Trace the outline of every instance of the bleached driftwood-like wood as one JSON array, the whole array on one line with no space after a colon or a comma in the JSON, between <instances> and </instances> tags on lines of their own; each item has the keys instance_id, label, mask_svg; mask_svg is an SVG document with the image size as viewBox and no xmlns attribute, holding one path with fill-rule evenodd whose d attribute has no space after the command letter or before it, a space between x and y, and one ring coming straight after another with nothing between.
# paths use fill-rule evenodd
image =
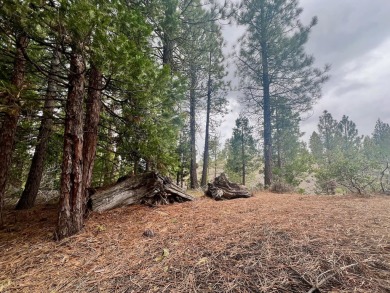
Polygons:
<instances>
[{"instance_id":1,"label":"bleached driftwood-like wood","mask_svg":"<svg viewBox=\"0 0 390 293\"><path fill-rule=\"evenodd\" d=\"M195 198L187 194L178 186L173 183L170 178L161 175L155 172L149 172L137 175L124 177L114 185L97 190L90 198L89 203L91 210L101 212L123 206L135 204L146 204L150 205L167 204L175 202L191 201Z\"/></svg>"},{"instance_id":2,"label":"bleached driftwood-like wood","mask_svg":"<svg viewBox=\"0 0 390 293\"><path fill-rule=\"evenodd\" d=\"M206 191L206 195L215 199L216 200L230 199L241 198L248 198L252 196L252 195L245 186L230 182L229 181L224 173L221 173L220 176L216 177L212 183L208 183L208 187Z\"/></svg>"}]
</instances>

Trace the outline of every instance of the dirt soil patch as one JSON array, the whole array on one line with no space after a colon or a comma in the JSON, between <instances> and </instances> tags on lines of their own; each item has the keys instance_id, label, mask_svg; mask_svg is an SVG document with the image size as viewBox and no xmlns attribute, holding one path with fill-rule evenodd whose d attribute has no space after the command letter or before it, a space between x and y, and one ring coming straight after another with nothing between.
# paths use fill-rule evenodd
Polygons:
<instances>
[{"instance_id":1,"label":"dirt soil patch","mask_svg":"<svg viewBox=\"0 0 390 293\"><path fill-rule=\"evenodd\" d=\"M7 229L0 231L0 292L332 292L390 292L390 197L361 198L342 196L327 197L260 193L251 198L217 202L211 199L203 198L190 202L153 208L142 206L125 207L100 214L96 213L91 214L83 231L79 234L59 242L52 241L56 217L56 207L48 205L38 207L29 211L7 211Z\"/></svg>"}]
</instances>

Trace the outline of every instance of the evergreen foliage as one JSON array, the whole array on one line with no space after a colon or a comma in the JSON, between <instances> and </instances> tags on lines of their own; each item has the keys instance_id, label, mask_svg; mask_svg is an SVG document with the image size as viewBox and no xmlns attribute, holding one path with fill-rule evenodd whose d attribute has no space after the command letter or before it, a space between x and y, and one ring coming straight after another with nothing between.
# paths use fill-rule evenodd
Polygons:
<instances>
[{"instance_id":1,"label":"evergreen foliage","mask_svg":"<svg viewBox=\"0 0 390 293\"><path fill-rule=\"evenodd\" d=\"M255 170L259 168L259 164L257 155L257 142L253 135L253 127L249 125L249 121L247 117L241 115L235 122L236 126L233 130L233 135L228 141L227 156L226 167L229 177L235 180L239 179L242 185L246 185L246 177Z\"/></svg>"},{"instance_id":2,"label":"evergreen foliage","mask_svg":"<svg viewBox=\"0 0 390 293\"><path fill-rule=\"evenodd\" d=\"M305 53L304 47L317 20L315 16L307 26L299 21L302 11L297 0L242 0L231 12L238 24L245 26L246 32L240 40L240 51L236 58L246 112L238 117L232 136L221 151L218 129L222 118L227 112L227 93L229 86L220 19L226 17L226 3L221 6L218 1L184 0L130 1L70 0L34 1L3 1L0 6L0 215L6 195L20 198L17 208L32 208L39 191L60 191L57 239L69 236L82 228L90 188L111 184L124 175L153 171L176 177L179 186L195 188L199 186L198 178L199 130L205 128L201 186L208 182L210 172L215 177L224 167L231 178L245 184L250 176L258 174L262 158L264 162L265 186L270 187L273 182L296 186L314 170L320 193L350 192L362 194L372 192L390 193L390 126L379 119L371 136L359 136L357 126L345 115L337 122L327 110L320 118L317 131L311 134L308 151L299 128L301 113L308 111L321 95L321 86L327 79L327 67L320 69L314 67L314 58ZM262 134L264 156L260 154L256 134ZM263 124L253 126L252 116Z\"/></svg>"},{"instance_id":3,"label":"evergreen foliage","mask_svg":"<svg viewBox=\"0 0 390 293\"><path fill-rule=\"evenodd\" d=\"M283 99L278 99L273 107L273 139L274 143L273 154L273 161L276 163L273 169L274 181L281 185L287 184L290 186L298 186L301 181L305 178L309 172L311 167L311 162L309 154L304 143L300 142L301 134L299 124L301 120L299 114L293 111L290 105L285 103Z\"/></svg>"},{"instance_id":4,"label":"evergreen foliage","mask_svg":"<svg viewBox=\"0 0 390 293\"><path fill-rule=\"evenodd\" d=\"M375 127L372 137L362 137L358 135L358 131L354 122L344 115L340 121L335 120L328 111L324 111L323 115L320 117L318 126L319 136L315 131L310 138L310 146L311 152L316 163L315 174L317 181L318 192L323 193L336 193L336 188L340 188L346 192L350 192L360 194L365 194L373 192L388 193L388 172L387 174L389 156L388 145L390 133L388 124L378 120Z\"/></svg>"},{"instance_id":5,"label":"evergreen foliage","mask_svg":"<svg viewBox=\"0 0 390 293\"><path fill-rule=\"evenodd\" d=\"M265 163L264 178L264 185L269 187L272 182L272 171L273 167L272 156L273 143L272 128L273 106L278 107L277 100L283 99L283 104L289 106L291 110L300 113L309 110L321 94L321 86L327 79L326 73L328 66L322 70L313 67L314 58L305 53L304 46L308 39L311 29L318 23L315 16L308 26L303 25L299 19L302 12L297 0L283 0L279 1L265 0L244 0L237 6L236 21L247 28L240 41L240 51L236 61L241 79L241 86L245 92L244 101L249 111L263 118L264 159Z\"/></svg>"}]
</instances>

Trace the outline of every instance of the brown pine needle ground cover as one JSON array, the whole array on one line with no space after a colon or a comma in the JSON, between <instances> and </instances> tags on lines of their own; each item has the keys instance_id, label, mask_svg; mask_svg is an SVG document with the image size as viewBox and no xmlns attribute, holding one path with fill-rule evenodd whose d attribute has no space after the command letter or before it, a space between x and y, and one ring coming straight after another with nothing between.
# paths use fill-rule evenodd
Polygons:
<instances>
[{"instance_id":1,"label":"brown pine needle ground cover","mask_svg":"<svg viewBox=\"0 0 390 293\"><path fill-rule=\"evenodd\" d=\"M40 206L31 211L8 212L8 229L0 231L0 291L5 292L390 292L390 197L359 198L355 197L329 197L271 194L261 193L252 198L218 202L204 197L193 202L153 208L138 206L128 207L90 216L83 231L77 235L59 242L52 241L56 212L54 206ZM155 233L152 238L142 235L148 229Z\"/></svg>"}]
</instances>

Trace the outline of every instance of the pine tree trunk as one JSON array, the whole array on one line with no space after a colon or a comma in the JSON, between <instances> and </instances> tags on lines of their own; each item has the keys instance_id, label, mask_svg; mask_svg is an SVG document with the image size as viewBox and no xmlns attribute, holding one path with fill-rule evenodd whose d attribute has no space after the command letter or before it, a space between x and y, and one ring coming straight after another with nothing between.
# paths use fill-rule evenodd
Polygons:
<instances>
[{"instance_id":1,"label":"pine tree trunk","mask_svg":"<svg viewBox=\"0 0 390 293\"><path fill-rule=\"evenodd\" d=\"M16 41L16 49L11 84L14 88L15 91L11 92L4 92L0 94L1 102L6 108L0 131L0 226L3 226L3 213L4 199L7 179L10 167L15 136L20 113L20 107L18 103L20 99L20 94L23 88L25 74L26 60L23 54L23 50L28 46L28 37L24 34L18 34Z\"/></svg>"},{"instance_id":2,"label":"pine tree trunk","mask_svg":"<svg viewBox=\"0 0 390 293\"><path fill-rule=\"evenodd\" d=\"M277 166L280 170L282 168L282 164L281 149L281 135L279 126L278 125L276 130L277 136L276 140L277 148Z\"/></svg>"},{"instance_id":3,"label":"pine tree trunk","mask_svg":"<svg viewBox=\"0 0 390 293\"><path fill-rule=\"evenodd\" d=\"M180 133L179 142L179 148L180 164L178 173L177 178L177 185L178 185L183 188L184 169L185 160L184 149L185 140L182 133Z\"/></svg>"},{"instance_id":4,"label":"pine tree trunk","mask_svg":"<svg viewBox=\"0 0 390 293\"><path fill-rule=\"evenodd\" d=\"M269 71L268 66L268 51L266 31L266 18L264 10L264 6L261 10L261 26L263 30L261 38L262 66L263 97L264 101L263 116L264 114L264 159L265 163L264 172L264 184L265 188L270 188L272 181L272 141L271 118L270 91ZM261 3L262 7L265 4L262 1Z\"/></svg>"},{"instance_id":5,"label":"pine tree trunk","mask_svg":"<svg viewBox=\"0 0 390 293\"><path fill-rule=\"evenodd\" d=\"M114 180L115 161L116 154L114 154L114 147L115 143L113 133L113 128L112 130L111 127L108 130L107 136L108 142L107 147L104 154L104 167L102 172L103 174L103 185L107 185L112 183Z\"/></svg>"},{"instance_id":6,"label":"pine tree trunk","mask_svg":"<svg viewBox=\"0 0 390 293\"><path fill-rule=\"evenodd\" d=\"M217 146L215 146L214 155L214 180L217 176Z\"/></svg>"},{"instance_id":7,"label":"pine tree trunk","mask_svg":"<svg viewBox=\"0 0 390 293\"><path fill-rule=\"evenodd\" d=\"M178 184L182 189L184 185L184 156L185 155L181 154L181 163L180 167L179 176L180 185Z\"/></svg>"},{"instance_id":8,"label":"pine tree trunk","mask_svg":"<svg viewBox=\"0 0 390 293\"><path fill-rule=\"evenodd\" d=\"M244 133L243 129L241 127L241 143L242 167L242 185L245 185L246 183L246 163L245 150Z\"/></svg>"},{"instance_id":9,"label":"pine tree trunk","mask_svg":"<svg viewBox=\"0 0 390 293\"><path fill-rule=\"evenodd\" d=\"M165 22L169 25L164 25L164 30L162 39L163 47L163 53L162 60L164 65L169 65L171 68L171 72L172 72L174 64L173 59L174 41L172 40L172 36L174 28L172 26L172 18L176 11L177 5L171 5L174 3L170 3L166 2L165 4L167 5L165 11L164 10Z\"/></svg>"},{"instance_id":10,"label":"pine tree trunk","mask_svg":"<svg viewBox=\"0 0 390 293\"><path fill-rule=\"evenodd\" d=\"M263 72L264 96L264 158L265 162L264 173L264 184L266 188L270 187L272 182L272 139L271 132L272 134L271 125L271 119L270 98L269 89L268 72L268 68ZM262 65L264 66L268 65L267 62L264 62L267 65Z\"/></svg>"},{"instance_id":11,"label":"pine tree trunk","mask_svg":"<svg viewBox=\"0 0 390 293\"><path fill-rule=\"evenodd\" d=\"M207 106L206 119L205 140L204 152L203 161L203 166L201 182L201 187L206 186L207 180L209 160L209 131L210 121L211 101L211 77L210 73L208 77L207 90ZM210 64L209 64L211 67L211 52L210 55Z\"/></svg>"},{"instance_id":12,"label":"pine tree trunk","mask_svg":"<svg viewBox=\"0 0 390 293\"><path fill-rule=\"evenodd\" d=\"M281 143L281 128L282 126L280 122L281 117L281 113L278 110L277 106L275 108L275 124L274 129L275 127L276 133L274 139L274 145L276 145L276 165L280 170L282 166ZM276 104L279 105L278 103Z\"/></svg>"},{"instance_id":13,"label":"pine tree trunk","mask_svg":"<svg viewBox=\"0 0 390 293\"><path fill-rule=\"evenodd\" d=\"M195 119L196 111L196 99L195 90L196 84L195 69L191 66L191 75L190 98L190 154L191 158L190 163L190 188L195 189L199 187L197 177L196 154L196 117Z\"/></svg>"},{"instance_id":14,"label":"pine tree trunk","mask_svg":"<svg viewBox=\"0 0 390 293\"><path fill-rule=\"evenodd\" d=\"M169 65L171 68L172 70L173 64L173 43L170 39L169 41L169 37L165 36L164 35L163 42L163 54L162 58L163 64Z\"/></svg>"},{"instance_id":15,"label":"pine tree trunk","mask_svg":"<svg viewBox=\"0 0 390 293\"><path fill-rule=\"evenodd\" d=\"M52 120L55 104L55 98L57 95L57 90L55 77L59 70L60 61L59 52L54 50L51 66L46 95L41 123L37 139L37 143L32 160L27 180L21 197L16 206L17 210L33 208L39 189L44 169L44 163L47 151L47 147L52 130L53 118Z\"/></svg>"},{"instance_id":16,"label":"pine tree trunk","mask_svg":"<svg viewBox=\"0 0 390 293\"><path fill-rule=\"evenodd\" d=\"M70 59L69 85L66 110L63 157L60 194L60 203L56 236L58 240L76 233L82 229L84 220L84 204L85 198L83 179L83 102L85 82L85 66L83 57L80 48L73 47Z\"/></svg>"},{"instance_id":17,"label":"pine tree trunk","mask_svg":"<svg viewBox=\"0 0 390 293\"><path fill-rule=\"evenodd\" d=\"M86 114L84 126L83 160L83 176L84 188L86 193L84 199L87 200L88 196L88 190L91 186L92 178L92 174L96 151L98 136L98 126L100 118L102 85L103 81L103 75L94 64L91 65L88 88L88 94L86 102Z\"/></svg>"},{"instance_id":18,"label":"pine tree trunk","mask_svg":"<svg viewBox=\"0 0 390 293\"><path fill-rule=\"evenodd\" d=\"M137 158L135 159L134 159L133 174L136 175L140 172L138 172L139 170L139 159Z\"/></svg>"}]
</instances>

